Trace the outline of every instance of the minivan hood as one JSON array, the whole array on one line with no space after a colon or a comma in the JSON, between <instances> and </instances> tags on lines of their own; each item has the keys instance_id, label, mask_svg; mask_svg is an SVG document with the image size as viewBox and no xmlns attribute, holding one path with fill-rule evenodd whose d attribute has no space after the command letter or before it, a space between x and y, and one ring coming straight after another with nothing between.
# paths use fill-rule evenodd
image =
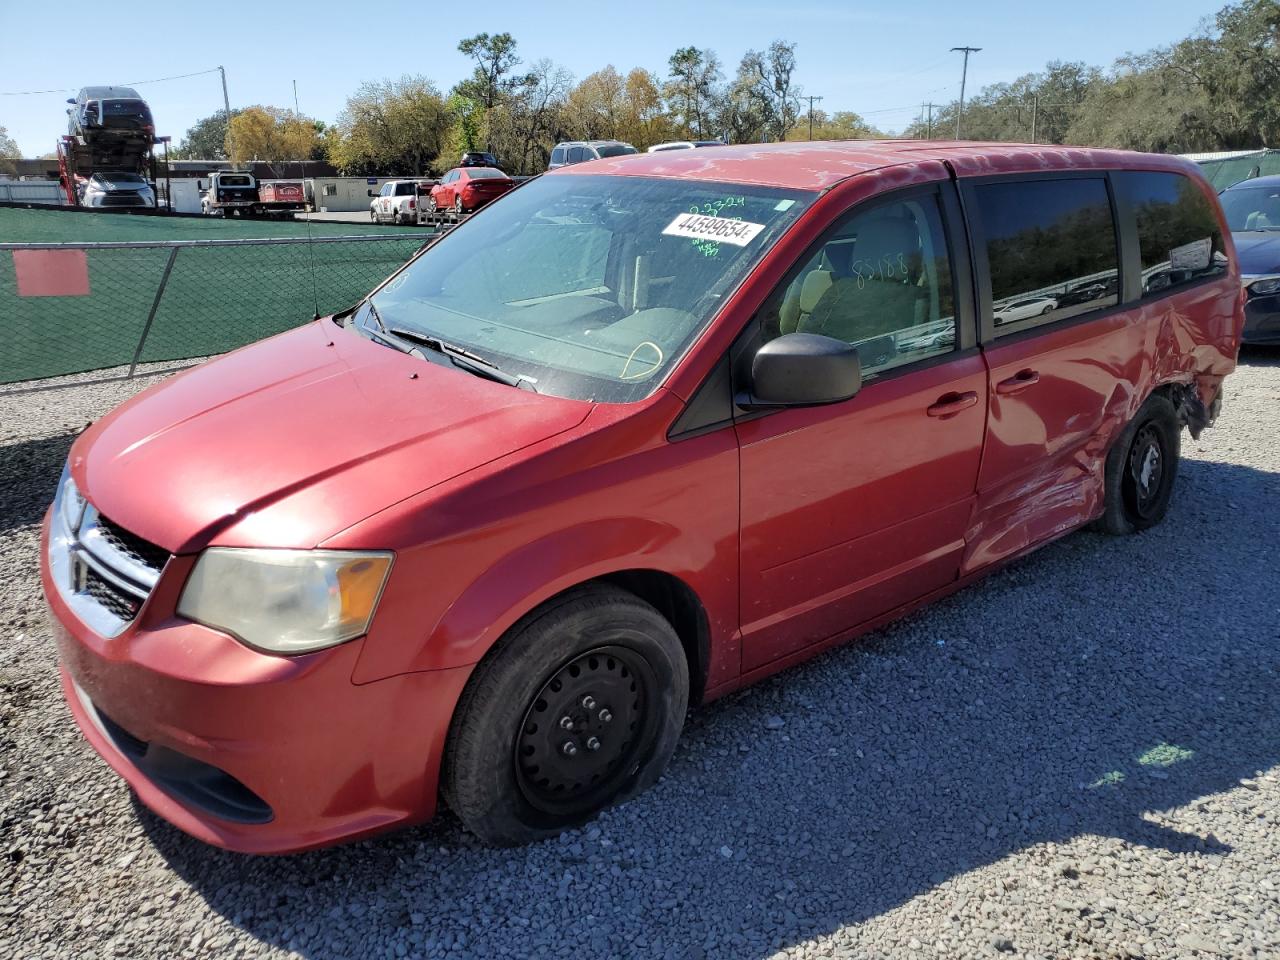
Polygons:
<instances>
[{"instance_id":1,"label":"minivan hood","mask_svg":"<svg viewBox=\"0 0 1280 960\"><path fill-rule=\"evenodd\" d=\"M1280 273L1280 232L1268 231L1239 231L1232 234L1237 256L1237 263L1242 274L1251 275Z\"/></svg>"},{"instance_id":2,"label":"minivan hood","mask_svg":"<svg viewBox=\"0 0 1280 960\"><path fill-rule=\"evenodd\" d=\"M106 516L124 528L175 553L190 553L209 544L309 548L398 501L582 423L592 404L545 396L499 384L398 352L347 332L324 319L212 361L141 393L86 430L71 450L71 472L83 494Z\"/></svg>"}]
</instances>

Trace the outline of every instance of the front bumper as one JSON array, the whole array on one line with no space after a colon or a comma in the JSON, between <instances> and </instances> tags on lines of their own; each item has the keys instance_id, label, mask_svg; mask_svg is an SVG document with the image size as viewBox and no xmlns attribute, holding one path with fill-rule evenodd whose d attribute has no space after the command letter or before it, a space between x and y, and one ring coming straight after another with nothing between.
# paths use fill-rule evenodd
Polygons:
<instances>
[{"instance_id":1,"label":"front bumper","mask_svg":"<svg viewBox=\"0 0 1280 960\"><path fill-rule=\"evenodd\" d=\"M350 682L363 640L301 657L276 657L252 651L224 634L158 611L172 610L184 576L175 559L136 619L117 638L102 638L77 619L55 588L42 550L42 578L59 652L65 700L87 740L151 810L184 831L208 843L245 853L284 853L318 847L430 818L435 812L439 768L452 711L472 668L418 672L360 685Z\"/></svg>"},{"instance_id":2,"label":"front bumper","mask_svg":"<svg viewBox=\"0 0 1280 960\"><path fill-rule=\"evenodd\" d=\"M1252 344L1280 344L1280 294L1250 296L1245 305L1245 322L1242 335L1242 342Z\"/></svg>"}]
</instances>

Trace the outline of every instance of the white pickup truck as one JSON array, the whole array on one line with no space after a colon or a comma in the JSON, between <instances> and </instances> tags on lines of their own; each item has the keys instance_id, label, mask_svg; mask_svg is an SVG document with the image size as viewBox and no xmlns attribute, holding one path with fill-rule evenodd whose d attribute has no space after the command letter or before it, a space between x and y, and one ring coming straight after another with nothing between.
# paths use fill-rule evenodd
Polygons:
<instances>
[{"instance_id":1,"label":"white pickup truck","mask_svg":"<svg viewBox=\"0 0 1280 960\"><path fill-rule=\"evenodd\" d=\"M368 191L368 195L373 198L370 204L370 217L372 222L380 224L387 223L409 225L418 223L418 207L420 199L426 196L429 186L423 187L420 180L393 180L383 184L379 192Z\"/></svg>"}]
</instances>

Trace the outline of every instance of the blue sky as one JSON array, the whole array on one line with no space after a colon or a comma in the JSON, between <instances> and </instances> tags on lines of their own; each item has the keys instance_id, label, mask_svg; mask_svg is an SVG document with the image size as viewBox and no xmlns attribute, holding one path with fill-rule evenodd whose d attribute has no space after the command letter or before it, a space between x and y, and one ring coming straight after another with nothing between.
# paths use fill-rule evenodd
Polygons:
<instances>
[{"instance_id":1,"label":"blue sky","mask_svg":"<svg viewBox=\"0 0 1280 960\"><path fill-rule=\"evenodd\" d=\"M28 157L50 152L65 127L64 99L82 85L137 81L226 66L232 107L260 103L291 107L296 79L301 111L331 122L360 81L423 73L444 90L468 73L471 64L455 50L458 39L479 32L512 32L526 61L547 57L569 68L578 79L610 62L621 71L640 65L665 75L667 58L679 46L711 47L731 70L747 48L761 48L777 37L798 43L798 81L830 111L851 108L886 130L901 130L926 100L943 101L957 96L962 55L947 52L959 44L984 48L970 59L969 90L1042 68L1051 58L1109 65L1117 56L1182 39L1222 3L1077 0L1047 5L1030 0L960 3L950 0L919 0L913 3L799 0L792 2L662 0L560 4L497 2L440 5L392 1L369 5L322 0L227 9L240 12L219 20L216 3L129 8L84 0L62 0L54 20L38 17L24 27L15 25L16 7L0 35L0 94L68 87L72 92L0 97L0 121ZM159 132L179 139L196 120L221 108L221 87L216 73L138 87L153 109Z\"/></svg>"}]
</instances>

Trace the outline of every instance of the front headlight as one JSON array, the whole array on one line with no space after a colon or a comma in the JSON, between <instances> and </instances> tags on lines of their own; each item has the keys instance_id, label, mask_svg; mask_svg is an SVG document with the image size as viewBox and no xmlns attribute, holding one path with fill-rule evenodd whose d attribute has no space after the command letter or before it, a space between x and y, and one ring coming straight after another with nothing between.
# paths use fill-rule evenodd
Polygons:
<instances>
[{"instance_id":1,"label":"front headlight","mask_svg":"<svg viewBox=\"0 0 1280 960\"><path fill-rule=\"evenodd\" d=\"M85 510L86 502L79 492L75 482L70 478L69 465L65 464L54 499L53 510L55 519L60 520L67 533L74 535L78 530Z\"/></svg>"},{"instance_id":2,"label":"front headlight","mask_svg":"<svg viewBox=\"0 0 1280 960\"><path fill-rule=\"evenodd\" d=\"M271 653L292 654L310 652L350 640L367 632L392 563L392 554L342 551L209 548L200 556L184 588L177 610L178 615L231 634L247 645Z\"/></svg>"},{"instance_id":3,"label":"front headlight","mask_svg":"<svg viewBox=\"0 0 1280 960\"><path fill-rule=\"evenodd\" d=\"M1280 277L1262 279L1255 281L1248 286L1249 294L1262 296L1275 294L1280 291Z\"/></svg>"}]
</instances>

